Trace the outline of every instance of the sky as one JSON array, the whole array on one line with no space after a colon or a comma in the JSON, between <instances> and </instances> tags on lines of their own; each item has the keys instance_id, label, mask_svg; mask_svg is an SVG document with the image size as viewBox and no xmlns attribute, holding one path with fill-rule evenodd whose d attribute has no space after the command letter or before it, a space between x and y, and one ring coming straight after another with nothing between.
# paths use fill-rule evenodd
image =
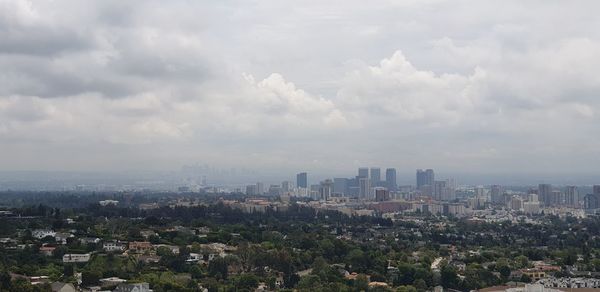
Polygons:
<instances>
[{"instance_id":1,"label":"sky","mask_svg":"<svg viewBox=\"0 0 600 292\"><path fill-rule=\"evenodd\" d=\"M339 173L362 166L395 167L411 173L415 168L431 168L460 173L567 173L596 174L600 172L600 27L599 1L445 1L441 0L371 1L269 1L50 1L0 0L0 171L86 171L168 170L195 163L293 173L300 171Z\"/></svg>"}]
</instances>

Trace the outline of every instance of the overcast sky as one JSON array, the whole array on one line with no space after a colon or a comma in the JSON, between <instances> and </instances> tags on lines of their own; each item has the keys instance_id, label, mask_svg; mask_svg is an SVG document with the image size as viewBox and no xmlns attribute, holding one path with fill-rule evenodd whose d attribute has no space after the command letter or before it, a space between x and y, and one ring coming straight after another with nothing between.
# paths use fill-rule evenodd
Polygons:
<instances>
[{"instance_id":1,"label":"overcast sky","mask_svg":"<svg viewBox=\"0 0 600 292\"><path fill-rule=\"evenodd\" d=\"M244 167L286 172L301 170L336 173L362 166L396 167L400 169L431 168L460 172L516 172L599 173L600 165L600 1L438 1L434 0L380 1L345 0L337 1L42 1L0 0L0 170L168 170L196 162L225 167Z\"/></svg>"}]
</instances>

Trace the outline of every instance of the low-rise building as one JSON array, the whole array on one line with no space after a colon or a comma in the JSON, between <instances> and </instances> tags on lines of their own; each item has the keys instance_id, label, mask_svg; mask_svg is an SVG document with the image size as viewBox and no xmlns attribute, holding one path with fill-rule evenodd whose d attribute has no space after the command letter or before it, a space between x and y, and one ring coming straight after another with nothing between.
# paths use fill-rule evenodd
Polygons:
<instances>
[{"instance_id":1,"label":"low-rise building","mask_svg":"<svg viewBox=\"0 0 600 292\"><path fill-rule=\"evenodd\" d=\"M104 278L99 280L99 283L100 281L102 287L114 286L120 284L125 283L127 280L116 277L110 277L108 278Z\"/></svg>"},{"instance_id":2,"label":"low-rise building","mask_svg":"<svg viewBox=\"0 0 600 292\"><path fill-rule=\"evenodd\" d=\"M39 249L40 253L46 256L52 256L54 251L57 248L53 246L41 246Z\"/></svg>"},{"instance_id":3,"label":"low-rise building","mask_svg":"<svg viewBox=\"0 0 600 292\"><path fill-rule=\"evenodd\" d=\"M107 252L121 252L125 250L126 248L126 243L124 243L116 241L108 241L103 243L103 250Z\"/></svg>"},{"instance_id":4,"label":"low-rise building","mask_svg":"<svg viewBox=\"0 0 600 292\"><path fill-rule=\"evenodd\" d=\"M103 201L99 201L99 203L101 206L116 205L120 202L116 200L101 200Z\"/></svg>"},{"instance_id":5,"label":"low-rise building","mask_svg":"<svg viewBox=\"0 0 600 292\"><path fill-rule=\"evenodd\" d=\"M51 291L54 292L75 292L77 291L73 285L69 283L55 282L51 284Z\"/></svg>"},{"instance_id":6,"label":"low-rise building","mask_svg":"<svg viewBox=\"0 0 600 292\"><path fill-rule=\"evenodd\" d=\"M135 284L119 284L115 290L113 291L116 292L150 292L154 291L150 289L148 283L137 283Z\"/></svg>"},{"instance_id":7,"label":"low-rise building","mask_svg":"<svg viewBox=\"0 0 600 292\"><path fill-rule=\"evenodd\" d=\"M52 230L46 229L37 229L32 231L32 235L34 238L41 239L48 236L53 237L55 237L56 234L57 233Z\"/></svg>"},{"instance_id":8,"label":"low-rise building","mask_svg":"<svg viewBox=\"0 0 600 292\"><path fill-rule=\"evenodd\" d=\"M88 253L86 254L67 254L63 255L63 262L66 263L80 263L87 262L90 260L90 256L92 256Z\"/></svg>"},{"instance_id":9,"label":"low-rise building","mask_svg":"<svg viewBox=\"0 0 600 292\"><path fill-rule=\"evenodd\" d=\"M153 247L151 243L146 241L141 242L135 241L131 242L129 242L129 244L128 248L130 251L137 252L143 252L151 250Z\"/></svg>"}]
</instances>

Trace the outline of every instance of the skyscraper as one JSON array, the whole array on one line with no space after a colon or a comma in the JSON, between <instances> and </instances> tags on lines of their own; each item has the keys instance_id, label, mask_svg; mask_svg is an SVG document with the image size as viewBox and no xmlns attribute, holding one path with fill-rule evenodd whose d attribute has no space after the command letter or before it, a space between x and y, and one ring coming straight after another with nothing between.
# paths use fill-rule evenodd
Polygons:
<instances>
[{"instance_id":1,"label":"skyscraper","mask_svg":"<svg viewBox=\"0 0 600 292\"><path fill-rule=\"evenodd\" d=\"M390 199L389 191L385 188L381 187L377 187L376 189L375 187L375 200L379 202L387 201L391 200Z\"/></svg>"},{"instance_id":2,"label":"skyscraper","mask_svg":"<svg viewBox=\"0 0 600 292\"><path fill-rule=\"evenodd\" d=\"M423 169L418 169L417 172L417 189L420 189L419 190L424 186L429 186L433 188L434 180L434 173L433 169L421 170Z\"/></svg>"},{"instance_id":3,"label":"skyscraper","mask_svg":"<svg viewBox=\"0 0 600 292\"><path fill-rule=\"evenodd\" d=\"M377 186L380 184L381 178L381 172L380 168L376 167L374 167L370 169L370 173L371 183L373 186Z\"/></svg>"},{"instance_id":4,"label":"skyscraper","mask_svg":"<svg viewBox=\"0 0 600 292\"><path fill-rule=\"evenodd\" d=\"M246 195L250 196L254 196L258 194L257 187L257 185L255 184L251 185L246 186Z\"/></svg>"},{"instance_id":5,"label":"skyscraper","mask_svg":"<svg viewBox=\"0 0 600 292\"><path fill-rule=\"evenodd\" d=\"M391 191L396 191L397 189L397 182L396 169L394 168L387 168L386 171L386 184L387 188Z\"/></svg>"},{"instance_id":6,"label":"skyscraper","mask_svg":"<svg viewBox=\"0 0 600 292\"><path fill-rule=\"evenodd\" d=\"M333 193L339 196L347 196L349 192L349 179L347 178L334 178Z\"/></svg>"},{"instance_id":7,"label":"skyscraper","mask_svg":"<svg viewBox=\"0 0 600 292\"><path fill-rule=\"evenodd\" d=\"M600 185L594 185L592 189L592 194L587 194L584 198L584 208L586 209L599 209L600 207ZM596 210L596 211L594 213L598 211Z\"/></svg>"},{"instance_id":8,"label":"skyscraper","mask_svg":"<svg viewBox=\"0 0 600 292\"><path fill-rule=\"evenodd\" d=\"M319 200L327 201L331 197L333 190L333 182L331 179L327 179L324 181L320 182L319 193Z\"/></svg>"},{"instance_id":9,"label":"skyscraper","mask_svg":"<svg viewBox=\"0 0 600 292\"><path fill-rule=\"evenodd\" d=\"M545 206L550 206L552 203L552 186L549 184L539 184L538 189L538 193L540 202Z\"/></svg>"},{"instance_id":10,"label":"skyscraper","mask_svg":"<svg viewBox=\"0 0 600 292\"><path fill-rule=\"evenodd\" d=\"M434 184L432 191L433 191L433 198L440 201L451 201L455 199L456 198L454 185L453 181L449 180L444 180L446 181L435 181ZM425 194L426 189L430 188L428 186L424 186L423 189L423 193Z\"/></svg>"},{"instance_id":11,"label":"skyscraper","mask_svg":"<svg viewBox=\"0 0 600 292\"><path fill-rule=\"evenodd\" d=\"M492 185L491 188L490 192L491 202L494 204L505 204L503 188L499 185Z\"/></svg>"},{"instance_id":12,"label":"skyscraper","mask_svg":"<svg viewBox=\"0 0 600 292\"><path fill-rule=\"evenodd\" d=\"M259 195L263 195L265 192L264 184L262 182L258 182L256 183L257 189L257 194Z\"/></svg>"},{"instance_id":13,"label":"skyscraper","mask_svg":"<svg viewBox=\"0 0 600 292\"><path fill-rule=\"evenodd\" d=\"M359 198L365 200L371 199L370 198L370 191L371 187L370 180L368 177L360 177L359 180Z\"/></svg>"},{"instance_id":14,"label":"skyscraper","mask_svg":"<svg viewBox=\"0 0 600 292\"><path fill-rule=\"evenodd\" d=\"M292 183L289 181L283 181L281 185L282 192L286 193L291 191L292 189Z\"/></svg>"},{"instance_id":15,"label":"skyscraper","mask_svg":"<svg viewBox=\"0 0 600 292\"><path fill-rule=\"evenodd\" d=\"M365 167L362 167L358 169L358 177L367 178L369 177L369 169Z\"/></svg>"},{"instance_id":16,"label":"skyscraper","mask_svg":"<svg viewBox=\"0 0 600 292\"><path fill-rule=\"evenodd\" d=\"M446 187L446 181L434 181L433 190L434 199L441 201L442 199L442 195L445 191Z\"/></svg>"},{"instance_id":17,"label":"skyscraper","mask_svg":"<svg viewBox=\"0 0 600 292\"><path fill-rule=\"evenodd\" d=\"M566 205L571 207L575 207L579 205L579 198L578 191L576 186L567 186L565 189L564 197L565 199L565 203Z\"/></svg>"},{"instance_id":18,"label":"skyscraper","mask_svg":"<svg viewBox=\"0 0 600 292\"><path fill-rule=\"evenodd\" d=\"M584 196L584 209L588 209L588 210L592 209L596 209L600 208L600 193L591 193L593 194L588 194Z\"/></svg>"},{"instance_id":19,"label":"skyscraper","mask_svg":"<svg viewBox=\"0 0 600 292\"><path fill-rule=\"evenodd\" d=\"M297 174L297 182L296 184L298 188L305 188L305 190L308 186L307 174L306 172L302 172Z\"/></svg>"}]
</instances>

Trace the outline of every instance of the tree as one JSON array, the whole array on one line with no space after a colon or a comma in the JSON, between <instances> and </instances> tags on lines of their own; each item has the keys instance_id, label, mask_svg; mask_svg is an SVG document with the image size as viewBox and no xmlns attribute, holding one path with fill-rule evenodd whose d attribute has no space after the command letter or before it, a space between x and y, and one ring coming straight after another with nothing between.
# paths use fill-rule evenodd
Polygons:
<instances>
[{"instance_id":1,"label":"tree","mask_svg":"<svg viewBox=\"0 0 600 292\"><path fill-rule=\"evenodd\" d=\"M495 285L499 283L498 278L491 272L478 264L469 264L465 272L465 278L463 282L463 289L473 290L478 289L484 287Z\"/></svg>"},{"instance_id":2,"label":"tree","mask_svg":"<svg viewBox=\"0 0 600 292\"><path fill-rule=\"evenodd\" d=\"M576 251L572 250L568 250L563 253L562 263L565 265L572 266L577 261L578 257Z\"/></svg>"},{"instance_id":3,"label":"tree","mask_svg":"<svg viewBox=\"0 0 600 292\"><path fill-rule=\"evenodd\" d=\"M95 285L99 283L99 280L102 276L102 272L99 270L95 269L93 270L84 270L82 273L82 283L85 285Z\"/></svg>"},{"instance_id":4,"label":"tree","mask_svg":"<svg viewBox=\"0 0 600 292\"><path fill-rule=\"evenodd\" d=\"M529 261L528 257L524 256L525 255L520 255L515 258L515 263L518 269L519 268L527 268L529 265Z\"/></svg>"},{"instance_id":5,"label":"tree","mask_svg":"<svg viewBox=\"0 0 600 292\"><path fill-rule=\"evenodd\" d=\"M397 287L396 292L417 292L417 290L414 286L410 285L403 285L405 286L401 286Z\"/></svg>"},{"instance_id":6,"label":"tree","mask_svg":"<svg viewBox=\"0 0 600 292\"><path fill-rule=\"evenodd\" d=\"M11 279L10 274L6 271L2 271L0 274L0 291L7 291L10 289L11 285Z\"/></svg>"},{"instance_id":7,"label":"tree","mask_svg":"<svg viewBox=\"0 0 600 292\"><path fill-rule=\"evenodd\" d=\"M593 270L598 272L599 270L600 272L600 259L596 259L598 258L591 260L590 263L591 266L590 269L594 269Z\"/></svg>"},{"instance_id":8,"label":"tree","mask_svg":"<svg viewBox=\"0 0 600 292\"><path fill-rule=\"evenodd\" d=\"M528 276L529 275L523 274L520 279L520 282L527 283L531 283L532 279Z\"/></svg>"},{"instance_id":9,"label":"tree","mask_svg":"<svg viewBox=\"0 0 600 292\"><path fill-rule=\"evenodd\" d=\"M199 279L203 277L203 273L202 270L199 265L192 265L190 269L190 273L193 279Z\"/></svg>"},{"instance_id":10,"label":"tree","mask_svg":"<svg viewBox=\"0 0 600 292\"><path fill-rule=\"evenodd\" d=\"M508 279L511 273L511 269L506 265L502 265L497 268L498 271L504 280Z\"/></svg>"},{"instance_id":11,"label":"tree","mask_svg":"<svg viewBox=\"0 0 600 292\"><path fill-rule=\"evenodd\" d=\"M455 268L451 266L447 265L442 267L441 272L441 285L446 288L457 289L459 288L460 283L460 279L459 279Z\"/></svg>"},{"instance_id":12,"label":"tree","mask_svg":"<svg viewBox=\"0 0 600 292\"><path fill-rule=\"evenodd\" d=\"M222 258L218 257L209 262L208 269L208 274L212 277L219 279L227 279L228 271L228 263Z\"/></svg>"},{"instance_id":13,"label":"tree","mask_svg":"<svg viewBox=\"0 0 600 292\"><path fill-rule=\"evenodd\" d=\"M243 290L253 291L258 285L259 281L258 277L252 274L241 274L237 279L236 284L236 288Z\"/></svg>"},{"instance_id":14,"label":"tree","mask_svg":"<svg viewBox=\"0 0 600 292\"><path fill-rule=\"evenodd\" d=\"M298 283L298 289L303 290L309 290L317 288L321 285L320 279L318 276L314 275L310 275L302 277Z\"/></svg>"},{"instance_id":15,"label":"tree","mask_svg":"<svg viewBox=\"0 0 600 292\"><path fill-rule=\"evenodd\" d=\"M415 277L415 268L411 265L406 263L402 263L397 266L398 270L398 274L397 278L395 278L394 283L395 287L397 285L412 285L415 280L414 275Z\"/></svg>"},{"instance_id":16,"label":"tree","mask_svg":"<svg viewBox=\"0 0 600 292\"><path fill-rule=\"evenodd\" d=\"M348 254L346 262L349 263L354 270L363 271L365 270L366 265L366 261L363 250L358 249L353 249Z\"/></svg>"},{"instance_id":17,"label":"tree","mask_svg":"<svg viewBox=\"0 0 600 292\"><path fill-rule=\"evenodd\" d=\"M63 268L63 276L64 278L68 278L74 276L74 266L71 264L65 264Z\"/></svg>"},{"instance_id":18,"label":"tree","mask_svg":"<svg viewBox=\"0 0 600 292\"><path fill-rule=\"evenodd\" d=\"M368 289L369 280L367 279L366 275L361 274L359 275L358 275L354 281L354 287L359 291L367 291Z\"/></svg>"},{"instance_id":19,"label":"tree","mask_svg":"<svg viewBox=\"0 0 600 292\"><path fill-rule=\"evenodd\" d=\"M213 278L207 278L202 281L202 285L203 287L208 289L209 292L218 292L219 288L219 284L217 280Z\"/></svg>"},{"instance_id":20,"label":"tree","mask_svg":"<svg viewBox=\"0 0 600 292\"><path fill-rule=\"evenodd\" d=\"M417 279L413 284L417 291L421 292L423 291L427 291L427 287L428 289L426 282L422 279Z\"/></svg>"}]
</instances>

